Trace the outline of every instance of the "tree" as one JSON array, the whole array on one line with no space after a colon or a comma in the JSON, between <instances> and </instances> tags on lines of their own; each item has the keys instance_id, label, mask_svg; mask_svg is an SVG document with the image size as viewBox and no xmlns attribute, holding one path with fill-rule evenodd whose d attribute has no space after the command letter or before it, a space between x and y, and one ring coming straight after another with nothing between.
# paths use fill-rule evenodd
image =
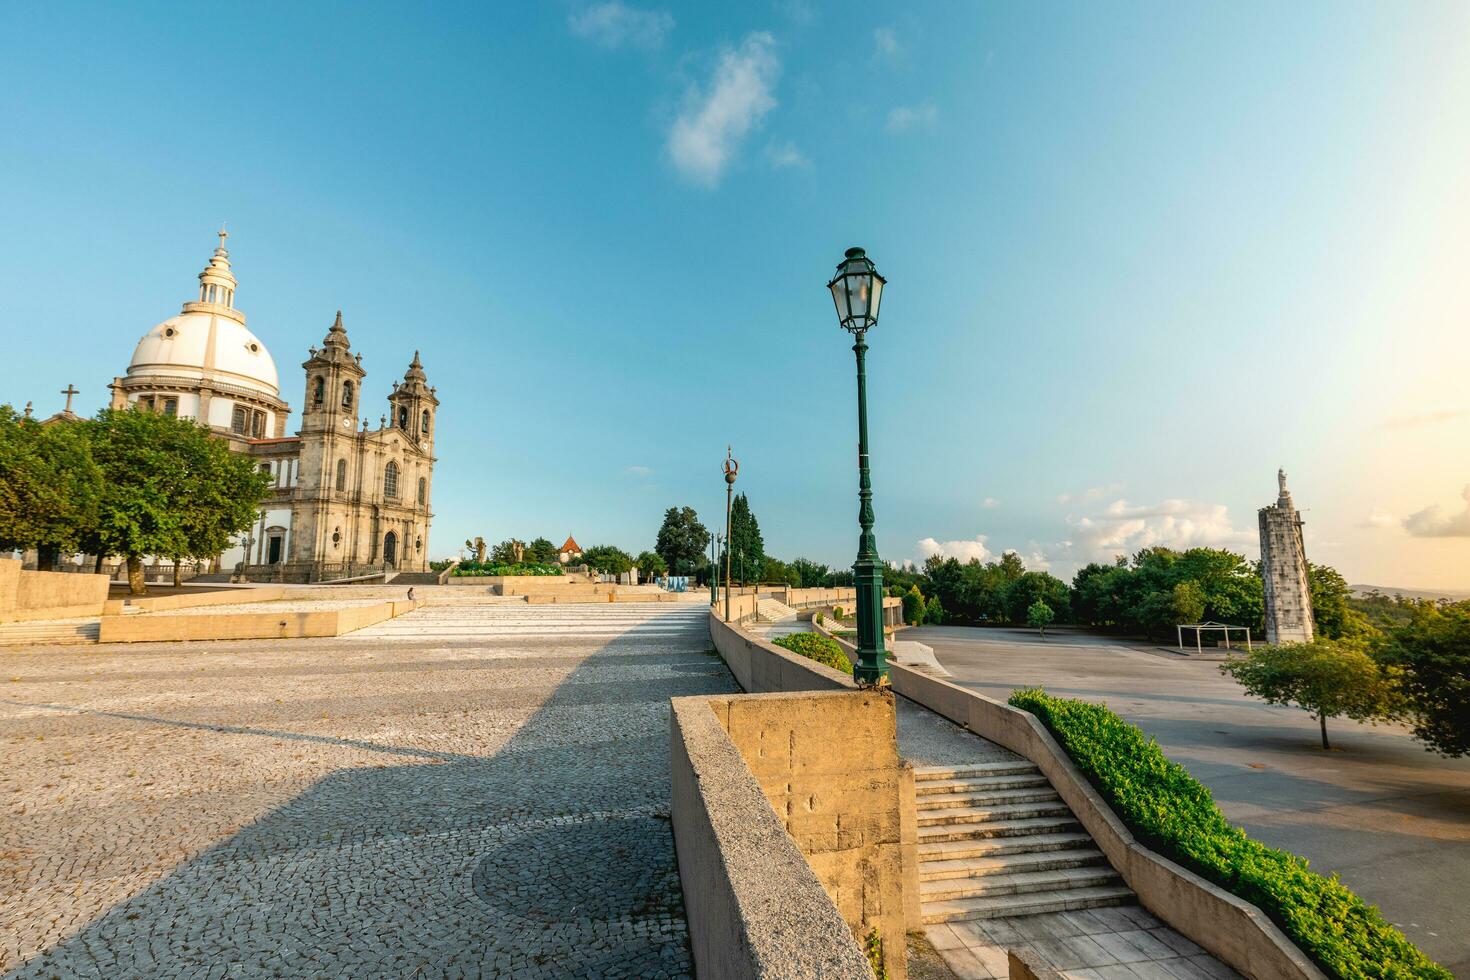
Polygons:
<instances>
[{"instance_id":1,"label":"tree","mask_svg":"<svg viewBox=\"0 0 1470 980\"><path fill-rule=\"evenodd\" d=\"M1293 704L1313 714L1319 720L1323 750L1330 749L1326 719L1343 715L1360 721L1390 720L1403 714L1404 702L1398 689L1396 671L1382 668L1368 653L1364 644L1357 641L1318 639L1310 643L1260 646L1243 658L1229 660L1220 666L1221 672L1234 677L1250 695L1272 704Z\"/></svg>"},{"instance_id":2,"label":"tree","mask_svg":"<svg viewBox=\"0 0 1470 980\"><path fill-rule=\"evenodd\" d=\"M1172 591L1171 612L1175 625L1200 623L1203 619L1206 603L1203 590L1197 582L1192 580L1177 583Z\"/></svg>"},{"instance_id":3,"label":"tree","mask_svg":"<svg viewBox=\"0 0 1470 980\"><path fill-rule=\"evenodd\" d=\"M490 553L490 560L495 563L514 564L519 564L523 562L526 548L526 543L516 538L510 537L493 547Z\"/></svg>"},{"instance_id":4,"label":"tree","mask_svg":"<svg viewBox=\"0 0 1470 980\"><path fill-rule=\"evenodd\" d=\"M657 536L655 550L666 562L670 574L677 575L686 573L697 567L710 541L710 534L700 522L694 509L687 507L669 507Z\"/></svg>"},{"instance_id":5,"label":"tree","mask_svg":"<svg viewBox=\"0 0 1470 980\"><path fill-rule=\"evenodd\" d=\"M931 625L942 625L945 620L945 611L939 596L934 594L927 600L925 608L925 623Z\"/></svg>"},{"instance_id":6,"label":"tree","mask_svg":"<svg viewBox=\"0 0 1470 980\"><path fill-rule=\"evenodd\" d=\"M795 586L801 588L821 587L825 585L830 574L829 566L799 556L788 564L787 569L796 576Z\"/></svg>"},{"instance_id":7,"label":"tree","mask_svg":"<svg viewBox=\"0 0 1470 980\"><path fill-rule=\"evenodd\" d=\"M751 510L746 494L736 494L732 505L730 523L730 540L726 545L733 558L732 567L742 583L752 578L758 578L764 566L765 559L763 542L757 519Z\"/></svg>"},{"instance_id":8,"label":"tree","mask_svg":"<svg viewBox=\"0 0 1470 980\"><path fill-rule=\"evenodd\" d=\"M536 537L525 549L525 560L532 562L544 564L556 564L559 560L559 553L554 545L550 540L543 537Z\"/></svg>"},{"instance_id":9,"label":"tree","mask_svg":"<svg viewBox=\"0 0 1470 980\"><path fill-rule=\"evenodd\" d=\"M1045 627L1051 623L1055 617L1053 610L1046 602L1039 598L1027 608L1027 624L1033 628L1037 629L1042 639L1045 639Z\"/></svg>"},{"instance_id":10,"label":"tree","mask_svg":"<svg viewBox=\"0 0 1470 980\"><path fill-rule=\"evenodd\" d=\"M621 575L630 571L634 563L631 556L614 545L598 545L584 550L581 561L594 571L615 575Z\"/></svg>"},{"instance_id":11,"label":"tree","mask_svg":"<svg viewBox=\"0 0 1470 980\"><path fill-rule=\"evenodd\" d=\"M653 551L644 551L637 556L634 562L645 582L649 582L666 575L668 570L663 558Z\"/></svg>"},{"instance_id":12,"label":"tree","mask_svg":"<svg viewBox=\"0 0 1470 980\"><path fill-rule=\"evenodd\" d=\"M1004 589L1004 603L1005 617L1009 622L1017 624L1028 622L1031 607L1038 601L1043 601L1055 615L1066 616L1070 609L1070 591L1066 583L1047 572L1025 571L1011 579L1003 564L1001 571L1008 582Z\"/></svg>"},{"instance_id":13,"label":"tree","mask_svg":"<svg viewBox=\"0 0 1470 980\"><path fill-rule=\"evenodd\" d=\"M1307 563L1309 589L1316 632L1329 639L1362 637L1376 632L1366 617L1351 606L1351 589L1343 576L1333 567Z\"/></svg>"},{"instance_id":14,"label":"tree","mask_svg":"<svg viewBox=\"0 0 1470 980\"><path fill-rule=\"evenodd\" d=\"M0 550L36 548L39 570L51 570L59 553L78 550L87 531L95 524L102 477L92 455L85 425L63 422L47 425L18 416L9 405L0 405Z\"/></svg>"},{"instance_id":15,"label":"tree","mask_svg":"<svg viewBox=\"0 0 1470 980\"><path fill-rule=\"evenodd\" d=\"M925 602L924 597L917 585L912 585L906 592L902 593L902 609L905 623L911 626L916 626L922 624L925 614Z\"/></svg>"},{"instance_id":16,"label":"tree","mask_svg":"<svg viewBox=\"0 0 1470 980\"><path fill-rule=\"evenodd\" d=\"M225 463L207 443L215 441L207 428L189 419L132 409L105 410L87 425L94 458L103 478L95 525L82 545L97 554L118 554L126 557L131 594L145 593L141 558L146 554L172 556L194 554L193 549L220 531L228 537L248 530L258 506L268 492L269 477L256 471L249 458L231 455ZM222 487L201 486L223 475Z\"/></svg>"},{"instance_id":17,"label":"tree","mask_svg":"<svg viewBox=\"0 0 1470 980\"><path fill-rule=\"evenodd\" d=\"M760 582L771 584L781 583L794 587L800 587L800 577L790 565L770 556L766 556L760 575Z\"/></svg>"},{"instance_id":18,"label":"tree","mask_svg":"<svg viewBox=\"0 0 1470 980\"><path fill-rule=\"evenodd\" d=\"M1433 751L1456 758L1470 753L1470 602L1441 606L1428 601L1413 601L1410 621L1388 629L1387 638L1379 644L1379 660L1402 672L1401 687L1407 699L1415 736Z\"/></svg>"}]
</instances>

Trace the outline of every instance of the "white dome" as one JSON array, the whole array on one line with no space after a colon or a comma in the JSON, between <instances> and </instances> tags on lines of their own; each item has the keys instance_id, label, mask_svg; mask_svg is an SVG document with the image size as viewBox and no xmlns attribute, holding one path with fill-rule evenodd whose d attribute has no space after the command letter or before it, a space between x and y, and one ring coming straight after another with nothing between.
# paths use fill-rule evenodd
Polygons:
<instances>
[{"instance_id":1,"label":"white dome","mask_svg":"<svg viewBox=\"0 0 1470 980\"><path fill-rule=\"evenodd\" d=\"M246 388L275 398L279 397L278 374L274 361L264 345L237 319L217 312L190 311L166 320L145 334L136 347L127 371L127 378L163 377L208 380Z\"/></svg>"}]
</instances>

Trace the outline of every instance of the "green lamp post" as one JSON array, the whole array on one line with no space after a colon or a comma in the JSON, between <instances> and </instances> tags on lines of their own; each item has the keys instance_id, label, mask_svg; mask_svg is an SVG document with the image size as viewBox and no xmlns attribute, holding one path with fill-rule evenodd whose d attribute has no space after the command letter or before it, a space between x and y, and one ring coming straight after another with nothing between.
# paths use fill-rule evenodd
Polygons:
<instances>
[{"instance_id":1,"label":"green lamp post","mask_svg":"<svg viewBox=\"0 0 1470 980\"><path fill-rule=\"evenodd\" d=\"M875 520L872 501L866 404L865 355L868 349L865 339L866 331L877 324L882 291L886 281L861 247L848 248L832 280L827 284L835 303L840 325L855 336L859 441L859 521L861 529L857 558L853 567L857 598L857 662L853 675L858 684L871 685L880 683L888 674L884 643L882 597L883 585L882 568L873 531Z\"/></svg>"}]
</instances>

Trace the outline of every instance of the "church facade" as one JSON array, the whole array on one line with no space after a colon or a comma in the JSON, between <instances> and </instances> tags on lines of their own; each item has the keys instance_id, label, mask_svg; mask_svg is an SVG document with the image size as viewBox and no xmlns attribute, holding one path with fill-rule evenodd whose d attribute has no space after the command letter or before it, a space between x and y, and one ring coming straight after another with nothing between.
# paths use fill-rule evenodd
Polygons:
<instances>
[{"instance_id":1,"label":"church facade","mask_svg":"<svg viewBox=\"0 0 1470 980\"><path fill-rule=\"evenodd\" d=\"M416 351L401 381L394 381L377 429L363 415L365 370L360 352L354 354L339 310L320 347L311 347L301 366L304 398L299 431L288 436L289 404L282 398L276 366L264 344L247 329L245 315L235 304L236 285L222 231L219 246L200 275L198 298L183 304L180 314L154 327L139 341L126 373L111 384L112 408L134 407L197 419L272 478L271 490L253 527L219 558L221 570L243 569L250 576L303 581L348 577L380 570L427 571L438 400Z\"/></svg>"}]
</instances>

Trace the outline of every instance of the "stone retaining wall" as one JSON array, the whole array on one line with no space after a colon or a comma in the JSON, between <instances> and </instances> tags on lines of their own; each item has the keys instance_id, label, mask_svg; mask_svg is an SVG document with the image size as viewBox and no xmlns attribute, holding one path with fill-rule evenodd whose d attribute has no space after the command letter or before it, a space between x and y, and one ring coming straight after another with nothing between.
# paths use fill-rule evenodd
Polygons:
<instances>
[{"instance_id":1,"label":"stone retaining wall","mask_svg":"<svg viewBox=\"0 0 1470 980\"><path fill-rule=\"evenodd\" d=\"M724 622L720 613L712 610L709 619L709 629L715 647L744 691L753 693L835 690L856 690L856 685L851 676L784 649Z\"/></svg>"},{"instance_id":2,"label":"stone retaining wall","mask_svg":"<svg viewBox=\"0 0 1470 980\"><path fill-rule=\"evenodd\" d=\"M150 614L146 613L102 617L98 642L149 642L320 637L339 636L409 612L424 604L422 600L403 600L338 609L307 612L262 612L185 615Z\"/></svg>"},{"instance_id":3,"label":"stone retaining wall","mask_svg":"<svg viewBox=\"0 0 1470 980\"><path fill-rule=\"evenodd\" d=\"M21 560L0 558L0 622L27 621L100 616L107 598L109 585L108 576L82 573L42 572L23 569Z\"/></svg>"},{"instance_id":4,"label":"stone retaining wall","mask_svg":"<svg viewBox=\"0 0 1470 980\"><path fill-rule=\"evenodd\" d=\"M892 689L975 733L1021 755L1037 765L1145 907L1157 917L1247 977L1275 980L1325 980L1325 976L1259 908L1229 893L1140 844L1035 716L999 701L896 664L889 665Z\"/></svg>"},{"instance_id":5,"label":"stone retaining wall","mask_svg":"<svg viewBox=\"0 0 1470 980\"><path fill-rule=\"evenodd\" d=\"M285 586L278 585L237 588L223 587L207 591L168 595L128 597L107 600L103 611L103 615L120 615L128 607L146 612L153 612L213 605L233 604L281 600L286 594Z\"/></svg>"}]
</instances>

